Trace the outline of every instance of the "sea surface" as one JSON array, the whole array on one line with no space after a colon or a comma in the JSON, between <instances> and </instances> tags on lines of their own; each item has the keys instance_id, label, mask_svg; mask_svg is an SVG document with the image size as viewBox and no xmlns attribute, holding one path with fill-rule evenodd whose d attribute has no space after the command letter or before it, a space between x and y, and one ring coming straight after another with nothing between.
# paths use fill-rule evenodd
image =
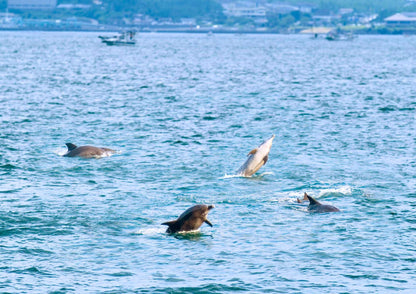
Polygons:
<instances>
[{"instance_id":1,"label":"sea surface","mask_svg":"<svg viewBox=\"0 0 416 294\"><path fill-rule=\"evenodd\" d=\"M360 36L352 41L334 42L297 35L137 34L137 45L130 47L110 47L100 42L99 33L59 32L0 32L0 293L393 293L416 293L416 37L390 36ZM175 219L186 209L197 204L215 204L208 217L214 227L203 225L198 233L168 235L161 223ZM273 134L277 135L267 162L251 179L235 176L236 171L244 162L248 153ZM114 148L118 154L98 159L64 158L67 143ZM297 204L305 191L320 202L338 207L342 212L317 214L307 212L307 203Z\"/></svg>"}]
</instances>

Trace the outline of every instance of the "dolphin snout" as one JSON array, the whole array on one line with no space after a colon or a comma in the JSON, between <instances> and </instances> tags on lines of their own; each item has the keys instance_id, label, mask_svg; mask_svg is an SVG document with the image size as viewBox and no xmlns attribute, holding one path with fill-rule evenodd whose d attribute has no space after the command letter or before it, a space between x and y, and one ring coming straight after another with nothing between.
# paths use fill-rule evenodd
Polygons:
<instances>
[{"instance_id":1,"label":"dolphin snout","mask_svg":"<svg viewBox=\"0 0 416 294\"><path fill-rule=\"evenodd\" d=\"M214 208L216 206L214 205L208 205L208 210L210 210Z\"/></svg>"}]
</instances>

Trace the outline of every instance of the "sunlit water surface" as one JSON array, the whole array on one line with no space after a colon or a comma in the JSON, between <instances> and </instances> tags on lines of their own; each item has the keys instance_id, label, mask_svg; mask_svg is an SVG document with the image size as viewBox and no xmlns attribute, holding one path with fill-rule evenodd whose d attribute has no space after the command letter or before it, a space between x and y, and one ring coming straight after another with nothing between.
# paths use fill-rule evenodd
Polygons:
<instances>
[{"instance_id":1,"label":"sunlit water surface","mask_svg":"<svg viewBox=\"0 0 416 294\"><path fill-rule=\"evenodd\" d=\"M16 293L131 293L135 292L176 293L272 292L279 293L373 293L413 292L416 287L416 86L415 37L389 36L361 36L351 42L333 42L311 39L307 36L266 35L140 34L135 47L109 47L101 43L97 33L0 32L0 254L1 258L0 291ZM203 224L199 233L169 236L161 222L173 220L187 208L200 203L216 205L209 215L213 228ZM276 135L268 162L252 179L233 176L249 152L272 134ZM66 142L117 149L118 154L100 159L62 158ZM341 213L311 214L306 211L307 205L295 203L305 192L341 209Z\"/></svg>"}]
</instances>

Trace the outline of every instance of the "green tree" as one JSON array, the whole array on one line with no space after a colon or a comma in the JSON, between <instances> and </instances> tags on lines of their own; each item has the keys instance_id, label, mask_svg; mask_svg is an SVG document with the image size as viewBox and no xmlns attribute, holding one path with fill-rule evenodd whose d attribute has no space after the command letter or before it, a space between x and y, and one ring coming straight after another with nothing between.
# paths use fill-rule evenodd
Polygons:
<instances>
[{"instance_id":1,"label":"green tree","mask_svg":"<svg viewBox=\"0 0 416 294\"><path fill-rule=\"evenodd\" d=\"M129 14L134 13L132 14L138 13L145 14L157 19L160 18L171 18L176 20L182 18L195 18L208 17L217 18L222 16L222 6L217 2L213 0L126 0L122 1L118 0L107 0L106 4L108 11L123 12Z\"/></svg>"}]
</instances>

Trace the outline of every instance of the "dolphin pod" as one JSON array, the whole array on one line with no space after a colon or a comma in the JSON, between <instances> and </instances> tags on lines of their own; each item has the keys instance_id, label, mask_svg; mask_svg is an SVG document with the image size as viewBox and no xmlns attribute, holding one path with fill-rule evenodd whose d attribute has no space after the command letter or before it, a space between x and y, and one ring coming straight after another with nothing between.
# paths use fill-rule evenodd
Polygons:
<instances>
[{"instance_id":1,"label":"dolphin pod","mask_svg":"<svg viewBox=\"0 0 416 294\"><path fill-rule=\"evenodd\" d=\"M204 222L208 224L209 226L213 226L207 218L208 213L215 205L196 205L189 208L184 212L175 220L163 223L161 225L168 225L167 233L175 233L180 232L193 231L199 229Z\"/></svg>"},{"instance_id":2,"label":"dolphin pod","mask_svg":"<svg viewBox=\"0 0 416 294\"><path fill-rule=\"evenodd\" d=\"M77 146L71 143L65 143L68 148L68 149L67 153L62 156L67 157L72 157L93 158L99 158L101 157L110 155L115 153L115 150L114 150L107 148L98 147L90 146L81 146L77 147Z\"/></svg>"},{"instance_id":3,"label":"dolphin pod","mask_svg":"<svg viewBox=\"0 0 416 294\"><path fill-rule=\"evenodd\" d=\"M162 225L167 225L168 227L165 233L171 233L184 232L198 230L204 222L211 226L213 226L207 218L209 211L214 208L214 205L206 205L200 204L189 208L186 210L175 220L162 223ZM237 174L246 177L250 177L260 169L268 161L268 157L275 135L273 135L257 147L248 153L248 157L242 166L238 169ZM65 143L68 148L68 152L62 156L67 157L97 158L113 154L117 151L108 148L89 146L77 146L71 143ZM299 204L304 200L309 200L309 205L307 209L310 212L324 213L325 212L339 212L340 210L334 206L322 204L310 196L305 191L303 200L296 199Z\"/></svg>"},{"instance_id":4,"label":"dolphin pod","mask_svg":"<svg viewBox=\"0 0 416 294\"><path fill-rule=\"evenodd\" d=\"M265 165L268 160L268 155L272 146L273 139L276 137L273 134L270 138L265 141L258 147L252 150L248 153L248 157L244 164L238 169L237 174L246 177L250 177L255 173L264 165Z\"/></svg>"}]
</instances>

